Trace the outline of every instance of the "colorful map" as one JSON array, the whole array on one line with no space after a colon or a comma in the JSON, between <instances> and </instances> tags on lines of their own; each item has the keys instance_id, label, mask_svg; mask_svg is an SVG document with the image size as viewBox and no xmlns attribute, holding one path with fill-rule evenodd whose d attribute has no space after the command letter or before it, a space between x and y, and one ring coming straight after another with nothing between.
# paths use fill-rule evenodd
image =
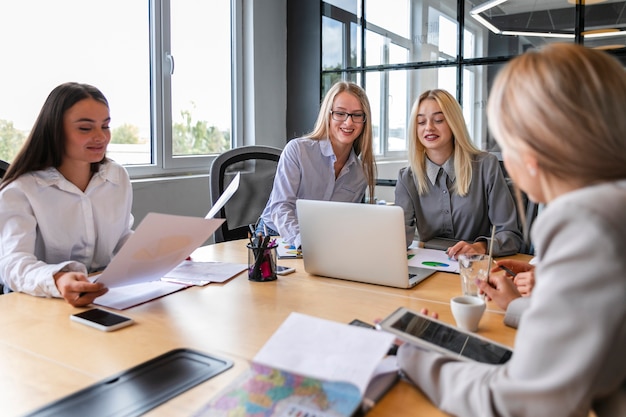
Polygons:
<instances>
[{"instance_id":1,"label":"colorful map","mask_svg":"<svg viewBox=\"0 0 626 417\"><path fill-rule=\"evenodd\" d=\"M326 417L338 417L351 416L361 403L360 394L356 386L348 383L323 381L286 372L260 365L252 364L251 368L239 377L228 387L214 398L195 414L195 417Z\"/></svg>"}]
</instances>

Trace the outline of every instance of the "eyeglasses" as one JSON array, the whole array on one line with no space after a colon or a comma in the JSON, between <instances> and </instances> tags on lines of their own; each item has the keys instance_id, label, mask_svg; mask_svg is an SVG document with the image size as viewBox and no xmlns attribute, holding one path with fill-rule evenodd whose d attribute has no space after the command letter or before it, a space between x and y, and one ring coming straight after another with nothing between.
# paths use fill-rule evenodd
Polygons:
<instances>
[{"instance_id":1,"label":"eyeglasses","mask_svg":"<svg viewBox=\"0 0 626 417\"><path fill-rule=\"evenodd\" d=\"M351 116L353 123L361 124L366 121L366 113L350 113L339 111L332 111L331 109L330 113L333 120L338 121L346 121Z\"/></svg>"}]
</instances>

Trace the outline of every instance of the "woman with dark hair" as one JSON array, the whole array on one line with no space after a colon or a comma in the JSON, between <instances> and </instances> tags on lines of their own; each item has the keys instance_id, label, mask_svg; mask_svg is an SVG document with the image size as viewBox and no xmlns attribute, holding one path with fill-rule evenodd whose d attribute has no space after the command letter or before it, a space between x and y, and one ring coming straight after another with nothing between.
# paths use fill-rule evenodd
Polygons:
<instances>
[{"instance_id":1,"label":"woman with dark hair","mask_svg":"<svg viewBox=\"0 0 626 417\"><path fill-rule=\"evenodd\" d=\"M111 137L109 107L105 96L94 86L76 83L65 83L55 88L47 98L29 136L5 175L0 186L0 280L7 289L45 297L61 297L74 306L87 305L108 290L101 284L89 282L87 273L103 269L130 235L133 218L131 213L132 189L128 175L123 167L105 157L105 153Z\"/></svg>"}]
</instances>

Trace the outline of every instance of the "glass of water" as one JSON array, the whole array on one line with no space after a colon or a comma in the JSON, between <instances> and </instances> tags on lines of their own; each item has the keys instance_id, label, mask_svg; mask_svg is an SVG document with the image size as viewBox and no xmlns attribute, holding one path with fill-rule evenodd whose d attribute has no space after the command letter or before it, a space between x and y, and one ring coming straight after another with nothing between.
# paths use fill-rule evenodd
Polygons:
<instances>
[{"instance_id":1,"label":"glass of water","mask_svg":"<svg viewBox=\"0 0 626 417\"><path fill-rule=\"evenodd\" d=\"M461 254L458 258L463 295L470 296L479 297L479 291L476 282L477 279L482 280L487 280L491 266L491 259L489 255L485 254Z\"/></svg>"}]
</instances>

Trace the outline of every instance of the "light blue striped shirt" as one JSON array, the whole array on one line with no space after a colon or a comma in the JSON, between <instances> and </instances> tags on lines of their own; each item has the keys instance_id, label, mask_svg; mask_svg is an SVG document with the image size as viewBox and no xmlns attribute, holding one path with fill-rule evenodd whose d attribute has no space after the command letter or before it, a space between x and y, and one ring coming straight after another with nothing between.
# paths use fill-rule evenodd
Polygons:
<instances>
[{"instance_id":1,"label":"light blue striped shirt","mask_svg":"<svg viewBox=\"0 0 626 417\"><path fill-rule=\"evenodd\" d=\"M336 158L329 139L318 140L307 138L298 138L288 142L281 155L273 185L273 189L261 217L268 227L278 232L283 239L297 247L301 246L301 241L296 210L296 199L303 199L360 203L363 200L367 186L367 181L360 161L353 150L337 179L335 180L334 165Z\"/></svg>"}]
</instances>

